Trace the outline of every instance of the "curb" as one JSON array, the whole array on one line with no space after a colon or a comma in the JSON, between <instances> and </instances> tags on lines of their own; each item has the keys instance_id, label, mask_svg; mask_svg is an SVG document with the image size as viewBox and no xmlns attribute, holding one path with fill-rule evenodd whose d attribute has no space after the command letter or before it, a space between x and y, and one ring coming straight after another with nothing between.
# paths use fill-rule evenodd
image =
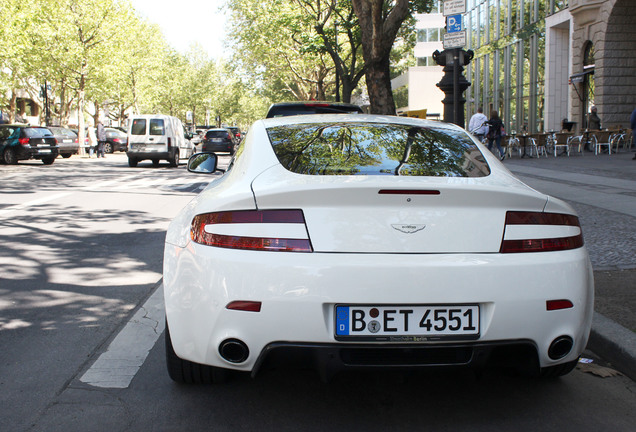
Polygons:
<instances>
[{"instance_id":1,"label":"curb","mask_svg":"<svg viewBox=\"0 0 636 432\"><path fill-rule=\"evenodd\" d=\"M599 313L595 312L593 318L592 327L587 347L588 348L609 362L621 372L636 382L636 334L628 329Z\"/></svg>"}]
</instances>

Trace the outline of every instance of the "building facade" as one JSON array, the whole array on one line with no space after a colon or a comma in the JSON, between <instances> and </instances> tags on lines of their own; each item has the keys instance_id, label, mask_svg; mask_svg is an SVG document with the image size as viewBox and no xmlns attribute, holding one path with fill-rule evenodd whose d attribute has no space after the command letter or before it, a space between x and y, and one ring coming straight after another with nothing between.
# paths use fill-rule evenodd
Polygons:
<instances>
[{"instance_id":1,"label":"building facade","mask_svg":"<svg viewBox=\"0 0 636 432\"><path fill-rule=\"evenodd\" d=\"M561 129L563 120L573 122L576 130L586 129L590 107L596 106L604 128L615 128L628 125L629 117L636 104L636 1L629 0L467 0L467 13L465 19L467 34L467 47L475 51L475 58L467 68L466 77L472 84L466 92L467 119L481 105L486 113L496 109L510 131L538 132Z\"/></svg>"},{"instance_id":2,"label":"building facade","mask_svg":"<svg viewBox=\"0 0 636 432\"><path fill-rule=\"evenodd\" d=\"M441 79L443 75L442 68L433 61L432 54L435 50L443 51L442 44L445 22L441 9L442 0L436 0L430 14L416 14L416 21L417 41L414 50L417 66L410 67L407 72L392 80L392 85L398 114L415 111L426 110L428 118L437 118L441 116L444 110L442 102L444 94L436 85Z\"/></svg>"}]
</instances>

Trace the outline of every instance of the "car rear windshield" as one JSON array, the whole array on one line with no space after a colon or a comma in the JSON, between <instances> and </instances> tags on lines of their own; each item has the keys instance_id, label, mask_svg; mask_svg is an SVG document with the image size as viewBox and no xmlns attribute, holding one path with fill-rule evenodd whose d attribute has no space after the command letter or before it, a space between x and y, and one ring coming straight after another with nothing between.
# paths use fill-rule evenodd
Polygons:
<instances>
[{"instance_id":1,"label":"car rear windshield","mask_svg":"<svg viewBox=\"0 0 636 432\"><path fill-rule=\"evenodd\" d=\"M23 132L25 137L30 138L38 138L42 137L51 136L53 135L51 131L46 128L25 128Z\"/></svg>"},{"instance_id":2,"label":"car rear windshield","mask_svg":"<svg viewBox=\"0 0 636 432\"><path fill-rule=\"evenodd\" d=\"M288 125L268 128L268 134L279 162L287 169L295 173L310 175L379 175L465 177L482 177L490 174L490 170L481 152L465 132L447 128L428 128L397 124L343 123L313 123Z\"/></svg>"},{"instance_id":3,"label":"car rear windshield","mask_svg":"<svg viewBox=\"0 0 636 432\"><path fill-rule=\"evenodd\" d=\"M133 122L131 128L131 134L134 135L145 135L146 133L146 120L144 119L133 119Z\"/></svg>"},{"instance_id":4,"label":"car rear windshield","mask_svg":"<svg viewBox=\"0 0 636 432\"><path fill-rule=\"evenodd\" d=\"M210 138L227 138L228 136L228 131L222 130L217 130L213 131L207 131L205 137L205 138L209 139Z\"/></svg>"}]
</instances>

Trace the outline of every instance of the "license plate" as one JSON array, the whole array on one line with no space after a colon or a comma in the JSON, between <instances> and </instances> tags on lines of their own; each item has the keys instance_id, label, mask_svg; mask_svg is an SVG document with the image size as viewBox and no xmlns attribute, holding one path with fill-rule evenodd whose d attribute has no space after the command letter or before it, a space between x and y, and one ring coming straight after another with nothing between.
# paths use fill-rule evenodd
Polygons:
<instances>
[{"instance_id":1,"label":"license plate","mask_svg":"<svg viewBox=\"0 0 636 432\"><path fill-rule=\"evenodd\" d=\"M366 340L400 342L414 342L443 339L477 339L479 335L480 311L478 305L405 305L373 306L361 305L357 306L345 305L336 305L335 310L335 317L336 323L335 336L337 340Z\"/></svg>"},{"instance_id":2,"label":"license plate","mask_svg":"<svg viewBox=\"0 0 636 432\"><path fill-rule=\"evenodd\" d=\"M49 149L39 149L39 151L38 149L39 153L51 153L51 150Z\"/></svg>"},{"instance_id":3,"label":"license plate","mask_svg":"<svg viewBox=\"0 0 636 432\"><path fill-rule=\"evenodd\" d=\"M210 141L215 142L221 142L224 140L220 138L214 138Z\"/></svg>"}]
</instances>

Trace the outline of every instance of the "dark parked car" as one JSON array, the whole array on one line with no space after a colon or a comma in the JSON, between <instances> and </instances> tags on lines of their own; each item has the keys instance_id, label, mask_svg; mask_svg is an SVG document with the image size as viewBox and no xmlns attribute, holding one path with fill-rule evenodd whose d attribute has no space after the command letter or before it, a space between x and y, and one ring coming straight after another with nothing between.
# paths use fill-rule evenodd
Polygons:
<instances>
[{"instance_id":1,"label":"dark parked car","mask_svg":"<svg viewBox=\"0 0 636 432\"><path fill-rule=\"evenodd\" d=\"M230 130L232 133L235 139L235 143L239 144L241 140L241 133L239 128L237 127L226 127L226 129Z\"/></svg>"},{"instance_id":2,"label":"dark parked car","mask_svg":"<svg viewBox=\"0 0 636 432\"><path fill-rule=\"evenodd\" d=\"M53 126L49 126L48 129L52 132L56 139L58 144L59 150L59 155L65 158L68 158L75 154L79 153L79 146L78 137L76 133L70 129L62 127Z\"/></svg>"},{"instance_id":3,"label":"dark parked car","mask_svg":"<svg viewBox=\"0 0 636 432\"><path fill-rule=\"evenodd\" d=\"M59 153L57 142L52 132L48 128L23 125L0 125L0 154L4 163L9 164L16 164L19 160L40 159L46 165L52 164Z\"/></svg>"},{"instance_id":4,"label":"dark parked car","mask_svg":"<svg viewBox=\"0 0 636 432\"><path fill-rule=\"evenodd\" d=\"M107 153L112 153L116 151L127 151L127 134L118 129L114 128L105 128L106 136L107 139L104 150Z\"/></svg>"},{"instance_id":5,"label":"dark parked car","mask_svg":"<svg viewBox=\"0 0 636 432\"><path fill-rule=\"evenodd\" d=\"M221 128L211 129L206 131L202 141L202 152L227 152L233 155L237 144L233 134L229 129Z\"/></svg>"},{"instance_id":6,"label":"dark parked car","mask_svg":"<svg viewBox=\"0 0 636 432\"><path fill-rule=\"evenodd\" d=\"M307 102L285 102L272 104L268 111L266 118L278 117L309 114L354 114L363 113L363 110L357 105L339 102L327 102L309 101Z\"/></svg>"}]
</instances>

